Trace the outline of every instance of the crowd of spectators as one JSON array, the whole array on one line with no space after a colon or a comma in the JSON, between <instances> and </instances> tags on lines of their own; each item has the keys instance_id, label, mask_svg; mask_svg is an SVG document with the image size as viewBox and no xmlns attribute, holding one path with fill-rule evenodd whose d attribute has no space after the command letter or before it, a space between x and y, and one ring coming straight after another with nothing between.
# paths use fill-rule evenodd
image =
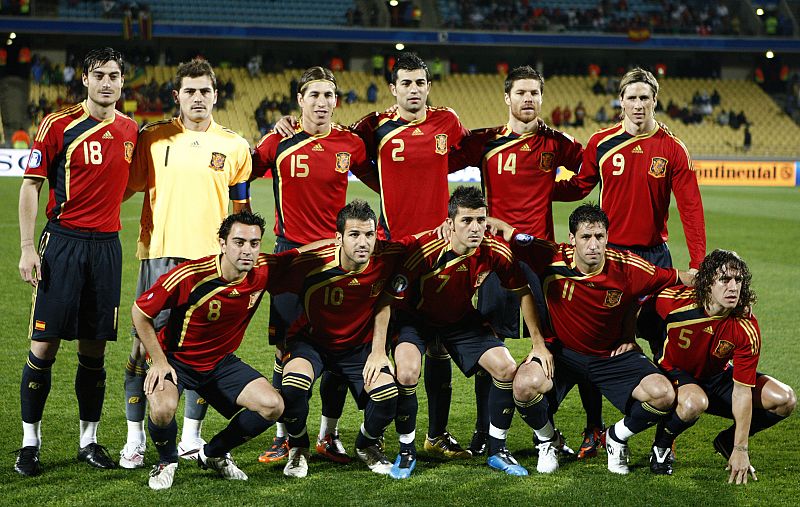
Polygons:
<instances>
[{"instance_id":1,"label":"crowd of spectators","mask_svg":"<svg viewBox=\"0 0 800 507\"><path fill-rule=\"evenodd\" d=\"M568 3L553 7L546 3L527 0L497 0L490 2L479 0L444 0L440 4L441 24L446 28L503 31L594 31L616 33L627 33L633 37L647 37L651 33L714 35L738 35L742 33L741 19L731 13L724 2L681 1L667 0L646 0L635 2L624 0L599 0L592 8L578 8Z\"/></svg>"}]
</instances>

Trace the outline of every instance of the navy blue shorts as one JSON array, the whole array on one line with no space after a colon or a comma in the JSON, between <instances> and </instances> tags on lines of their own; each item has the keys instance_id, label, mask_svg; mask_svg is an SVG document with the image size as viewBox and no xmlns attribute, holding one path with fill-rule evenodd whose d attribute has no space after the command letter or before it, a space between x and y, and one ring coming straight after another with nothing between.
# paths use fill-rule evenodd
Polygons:
<instances>
[{"instance_id":1,"label":"navy blue shorts","mask_svg":"<svg viewBox=\"0 0 800 507\"><path fill-rule=\"evenodd\" d=\"M554 357L555 372L553 393L556 407L561 403L573 386L581 382L587 382L597 387L603 395L622 413L626 413L629 404L632 400L632 393L644 377L654 373L663 374L642 352L634 350L612 357L600 357L584 355L564 347L557 343L549 347Z\"/></svg>"},{"instance_id":2,"label":"navy blue shorts","mask_svg":"<svg viewBox=\"0 0 800 507\"><path fill-rule=\"evenodd\" d=\"M498 338L490 326L478 312L466 316L461 322L445 327L430 326L405 312L399 311L396 316L396 327L398 334L397 343L411 343L417 347L421 355L424 355L428 344L436 342L444 346L459 369L468 377L472 376L481 368L478 362L481 356L487 351L496 347L505 347L503 341Z\"/></svg>"},{"instance_id":3,"label":"navy blue shorts","mask_svg":"<svg viewBox=\"0 0 800 507\"><path fill-rule=\"evenodd\" d=\"M359 410L363 410L367 406L368 396L364 388L363 370L367 359L372 349L372 344L368 343L343 351L333 351L327 350L314 343L306 336L298 335L290 339L286 344L286 351L284 355L284 366L294 358L303 358L311 363L314 373L314 380L320 377L323 372L327 371L344 379L355 399ZM387 374L392 375L389 367L385 367L380 370Z\"/></svg>"},{"instance_id":4,"label":"navy blue shorts","mask_svg":"<svg viewBox=\"0 0 800 507\"><path fill-rule=\"evenodd\" d=\"M666 324L650 305L643 305L636 322L636 335L648 341L654 361L658 361L663 352L663 345L666 338ZM655 266L665 268L672 268L673 264L669 249L666 243L661 244L650 248L631 247L609 244L607 246L612 248L629 251L641 257Z\"/></svg>"},{"instance_id":5,"label":"navy blue shorts","mask_svg":"<svg viewBox=\"0 0 800 507\"><path fill-rule=\"evenodd\" d=\"M284 346L289 328L301 315L303 311L302 304L300 297L296 294L287 292L270 296L268 340L269 345L273 345ZM302 246L298 244L291 242L281 237L277 237L275 247L273 253L280 253Z\"/></svg>"},{"instance_id":6,"label":"navy blue shorts","mask_svg":"<svg viewBox=\"0 0 800 507\"><path fill-rule=\"evenodd\" d=\"M692 384L700 386L708 397L709 403L706 413L730 419L733 419L732 406L732 396L734 384L733 375L734 368L729 366L726 370L706 380L698 380L688 373L679 369L664 371L664 373L676 388L683 385ZM757 372L757 379L765 375L763 373ZM752 411L762 410L754 406Z\"/></svg>"},{"instance_id":7,"label":"navy blue shorts","mask_svg":"<svg viewBox=\"0 0 800 507\"><path fill-rule=\"evenodd\" d=\"M34 290L29 333L32 340L47 341L56 339L69 340L97 340L116 341L121 287L122 253L117 232L107 233L76 231L48 222L42 233L39 245L39 253L41 261L41 280Z\"/></svg>"},{"instance_id":8,"label":"navy blue shorts","mask_svg":"<svg viewBox=\"0 0 800 507\"><path fill-rule=\"evenodd\" d=\"M492 272L481 285L478 291L478 301L477 308L489 322L500 339L513 338L520 338L520 304L519 295L505 289L502 285L496 273ZM549 317L539 278L525 262L518 262L527 279L535 301L540 320L540 326L543 331L548 327ZM522 326L522 337L530 337L526 326Z\"/></svg>"},{"instance_id":9,"label":"navy blue shorts","mask_svg":"<svg viewBox=\"0 0 800 507\"><path fill-rule=\"evenodd\" d=\"M167 354L167 359L178 375L177 387L180 393L185 389L196 391L211 406L229 420L243 408L236 403L237 398L249 383L260 378L264 378L262 374L233 354L228 354L211 370L207 372L201 372Z\"/></svg>"}]
</instances>

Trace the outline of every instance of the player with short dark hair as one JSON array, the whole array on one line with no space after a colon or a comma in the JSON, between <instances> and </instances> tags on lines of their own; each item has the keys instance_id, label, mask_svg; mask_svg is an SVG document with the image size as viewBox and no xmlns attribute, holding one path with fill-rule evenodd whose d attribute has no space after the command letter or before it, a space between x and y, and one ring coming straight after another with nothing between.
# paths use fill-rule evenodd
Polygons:
<instances>
[{"instance_id":1,"label":"player with short dark hair","mask_svg":"<svg viewBox=\"0 0 800 507\"><path fill-rule=\"evenodd\" d=\"M216 228L228 213L231 200L234 213L249 208L249 180L252 164L248 142L233 131L216 123L211 112L217 99L216 77L210 64L205 60L197 58L178 65L172 94L179 110L178 116L148 124L142 129L139 144L133 159L126 197L136 192L144 192L137 249L137 256L141 261L136 292L137 297L149 288L159 277L187 259L196 259L219 253L220 246L215 237ZM128 422L127 441L120 454L120 465L126 468L144 467L145 436L144 425L146 408L143 387L146 369L143 349L134 329L132 349L125 371L126 415ZM203 441L200 435L202 422L208 405L192 391L187 391L181 442L179 446L181 457L194 460ZM167 323L168 312L154 317L157 330Z\"/></svg>"},{"instance_id":2,"label":"player with short dark hair","mask_svg":"<svg viewBox=\"0 0 800 507\"><path fill-rule=\"evenodd\" d=\"M654 293L691 277L674 269L659 268L628 252L606 249L609 220L601 208L592 204L583 204L570 215L570 244L559 244L537 239L527 234L514 234L514 229L499 221L495 224L509 242L514 254L540 275L551 318L551 329L555 336L551 349L555 359L555 377L549 378L545 367L534 361L520 366L515 382L514 396L521 415L532 428L541 442L554 441L554 429L548 418L549 404L557 406L576 383L581 381L593 383L609 401L624 414L624 418L606 430L606 444L609 471L620 474L628 474L628 438L656 423L671 410L675 396L668 380L641 352L624 330L625 317L641 296ZM540 450L537 471L550 473L558 469L556 453Z\"/></svg>"},{"instance_id":3,"label":"player with short dark hair","mask_svg":"<svg viewBox=\"0 0 800 507\"><path fill-rule=\"evenodd\" d=\"M297 292L303 302L303 314L293 326L287 341L281 393L286 403L284 420L289 438L289 456L283 474L290 477L305 477L308 472L308 458L309 438L306 425L310 392L314 382L325 370L345 379L356 396L358 407L364 410L364 420L355 443L358 457L374 472L387 475L392 467L377 441L395 416L398 391L386 352L386 334L373 334L376 318L375 302L405 251L402 243L377 240L377 218L369 205L363 200L354 200L341 209L337 218L336 245L327 245L304 253L292 263L290 276L285 288ZM387 321L389 317L385 314L380 317Z\"/></svg>"},{"instance_id":4,"label":"player with short dark hair","mask_svg":"<svg viewBox=\"0 0 800 507\"><path fill-rule=\"evenodd\" d=\"M230 455L230 450L265 431L282 414L284 406L281 397L260 373L239 359L234 353L241 343L246 329L266 291L274 290L288 271L289 262L300 253L296 249L277 255L259 254L264 227L264 219L247 211L232 214L221 223L218 233L221 254L183 263L161 276L151 288L141 294L132 307L132 321L151 361L144 385L150 408L148 427L152 441L159 453L159 461L150 473L149 487L156 490L171 488L178 464L177 425L174 418L181 391L192 388L231 422L198 451L197 460L201 468L215 470L221 477L231 480L247 480L247 475L237 467ZM168 321L157 333L153 319L165 309L171 309Z\"/></svg>"},{"instance_id":5,"label":"player with short dark hair","mask_svg":"<svg viewBox=\"0 0 800 507\"><path fill-rule=\"evenodd\" d=\"M508 123L503 126L473 131L450 156L450 169L457 170L471 165L481 169L481 185L486 195L489 215L498 218L539 238L555 241L551 196L559 166L578 173L582 162L583 150L581 144L568 135L546 125L540 115L543 98L544 77L532 67L528 65L513 68L504 81L504 101L508 108ZM520 336L519 315L519 299L501 287L497 274L491 274L481 286L478 295L478 309L488 318L498 335L503 338ZM579 385L587 416L587 423L583 442L577 456L582 458L596 455L603 427L602 414L602 398L598 392L589 385ZM491 379L480 370L476 375L477 419L470 449L473 455L483 455L489 422L486 404ZM547 311L538 277L527 266L521 265L535 298L541 319L546 322ZM572 451L562 444L559 449L567 454Z\"/></svg>"},{"instance_id":6,"label":"player with short dark hair","mask_svg":"<svg viewBox=\"0 0 800 507\"><path fill-rule=\"evenodd\" d=\"M658 82L651 72L637 67L627 72L620 81L619 96L623 112L622 122L596 132L587 143L580 172L569 180L557 183L553 195L556 200L576 200L584 198L601 181L600 206L606 211L613 226L608 239L610 247L629 251L660 267L672 267L672 260L667 244L668 237L667 224L671 195L675 196L685 235L690 258L689 272L697 269L705 254L706 240L702 201L691 158L684 144L655 119L655 110L659 89ZM639 315L637 326L638 335L647 338L656 357L663 342L664 330L658 327L658 319L653 313L645 311Z\"/></svg>"},{"instance_id":7,"label":"player with short dark hair","mask_svg":"<svg viewBox=\"0 0 800 507\"><path fill-rule=\"evenodd\" d=\"M273 130L262 138L253 152L253 179L262 176L271 170L275 207L276 253L319 240L333 238L337 230L337 213L346 203L349 170L358 176L371 170L372 162L367 156L363 141L356 135L332 121L336 100L337 83L334 74L328 69L317 66L305 70L298 83L298 93L296 98L301 110L301 120L291 137L285 138ZM345 380L335 378L326 370L320 383L322 406L321 425L316 447L318 454L335 462L348 463L350 459L339 437L337 425L343 409L347 393ZM286 335L290 326L302 313L302 303L296 294L286 292L270 298L269 343L275 346L275 362L272 379L273 386L280 391ZM267 463L282 460L289 454L288 442L283 424L279 422L273 445L259 456L259 461Z\"/></svg>"},{"instance_id":8,"label":"player with short dark hair","mask_svg":"<svg viewBox=\"0 0 800 507\"><path fill-rule=\"evenodd\" d=\"M116 468L106 448L97 443L97 428L101 415L105 391L104 357L106 342L116 340L121 285L122 257L118 233L121 227L120 208L137 135L137 124L114 107L121 94L125 67L122 54L110 47L90 51L83 61L82 81L89 93L85 101L46 116L39 127L20 189L19 214L21 249L19 271L22 279L34 287L29 334L31 341L27 362L23 368L20 391L23 437L14 468L21 475L34 476L40 473L41 422L45 404L51 388L51 370L62 340L77 340L78 365L75 380L80 419L80 439L78 459L98 468ZM33 239L40 192L46 178L49 186L49 200L46 208L47 222L42 232L37 253Z\"/></svg>"},{"instance_id":9,"label":"player with short dark hair","mask_svg":"<svg viewBox=\"0 0 800 507\"><path fill-rule=\"evenodd\" d=\"M792 413L796 405L796 395L790 386L757 371L762 342L758 322L752 311L757 299L751 287L751 273L745 261L734 252L718 249L709 254L701 263L695 279L695 287L678 287L662 291L652 303L658 315L664 319L668 330L663 353L659 365L676 388L677 409L658 425L650 459L650 470L658 474L672 474L674 458L671 447L676 437L691 427L704 412L732 419L734 424L717 435L713 442L714 448L728 461L729 483L747 483L748 473L757 479L749 457L749 437L780 422Z\"/></svg>"},{"instance_id":10,"label":"player with short dark hair","mask_svg":"<svg viewBox=\"0 0 800 507\"><path fill-rule=\"evenodd\" d=\"M400 441L400 450L391 472L392 477L400 479L409 477L416 465L415 431L417 407L416 390L422 358L428 343L438 340L466 376L472 376L481 367L491 375L493 382L489 395L490 419L488 442L489 466L512 475L528 475L527 469L519 465L504 445L513 416L514 402L511 389L517 365L503 343L472 304L472 295L491 272L497 272L504 286L520 295L523 316L530 332L536 353L546 365L551 365L551 356L544 347L534 302L527 283L505 242L494 238L486 232L486 204L479 188L460 186L453 193L449 202L448 224L451 229L450 240L439 239L435 230L420 234L410 248L405 260L389 287L381 308L390 304L392 298L403 300L394 317L399 334L394 351L399 392L396 426ZM387 331L384 325L377 333L385 335Z\"/></svg>"}]
</instances>

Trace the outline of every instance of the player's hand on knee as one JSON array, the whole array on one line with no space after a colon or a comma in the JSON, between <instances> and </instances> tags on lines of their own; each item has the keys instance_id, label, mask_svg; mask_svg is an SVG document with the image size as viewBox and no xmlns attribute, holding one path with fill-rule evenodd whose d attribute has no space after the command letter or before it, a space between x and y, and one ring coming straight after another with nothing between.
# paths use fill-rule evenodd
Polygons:
<instances>
[{"instance_id":1,"label":"player's hand on knee","mask_svg":"<svg viewBox=\"0 0 800 507\"><path fill-rule=\"evenodd\" d=\"M523 364L529 364L535 357L539 360L545 375L548 379L552 379L554 371L554 365L552 353L544 346L539 347L533 347L524 361Z\"/></svg>"},{"instance_id":2,"label":"player's hand on knee","mask_svg":"<svg viewBox=\"0 0 800 507\"><path fill-rule=\"evenodd\" d=\"M22 280L34 287L36 287L41 279L41 261L37 252L32 247L28 247L22 249L19 265L19 270Z\"/></svg>"},{"instance_id":3,"label":"player's hand on knee","mask_svg":"<svg viewBox=\"0 0 800 507\"><path fill-rule=\"evenodd\" d=\"M388 367L393 376L394 374L393 368L386 354L379 351L370 353L367 359L362 373L364 378L365 385L370 386L377 381L381 373L382 367Z\"/></svg>"},{"instance_id":4,"label":"player's hand on knee","mask_svg":"<svg viewBox=\"0 0 800 507\"><path fill-rule=\"evenodd\" d=\"M144 387L144 391L146 395L150 395L157 389L163 392L167 375L171 375L172 381L177 384L177 375L173 367L167 363L162 364L154 362L150 367L145 378Z\"/></svg>"},{"instance_id":5,"label":"player's hand on knee","mask_svg":"<svg viewBox=\"0 0 800 507\"><path fill-rule=\"evenodd\" d=\"M275 124L274 130L284 138L290 138L294 136L295 130L298 124L298 121L296 117L289 115L281 117Z\"/></svg>"},{"instance_id":6,"label":"player's hand on knee","mask_svg":"<svg viewBox=\"0 0 800 507\"><path fill-rule=\"evenodd\" d=\"M621 344L615 349L611 352L610 356L612 357L623 354L630 351L635 350L642 351L641 347L635 342L628 342Z\"/></svg>"}]
</instances>

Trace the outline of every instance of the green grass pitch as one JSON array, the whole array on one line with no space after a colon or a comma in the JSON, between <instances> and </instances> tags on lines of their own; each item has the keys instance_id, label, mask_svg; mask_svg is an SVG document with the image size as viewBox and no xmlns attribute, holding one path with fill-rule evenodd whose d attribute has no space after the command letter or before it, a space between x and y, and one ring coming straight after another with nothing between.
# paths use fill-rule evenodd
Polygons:
<instances>
[{"instance_id":1,"label":"green grass pitch","mask_svg":"<svg viewBox=\"0 0 800 507\"><path fill-rule=\"evenodd\" d=\"M370 473L359 461L345 467L311 458L309 478L293 481L282 476L282 464L264 465L255 460L273 436L273 430L233 451L239 465L251 477L248 482L227 482L182 461L172 490L154 493L146 487L147 470L97 471L75 461L78 437L77 409L74 397L75 344L65 342L54 368L54 383L44 416L42 458L46 473L30 480L13 473L13 453L21 441L18 397L20 372L26 357L30 291L16 271L19 257L17 214L19 179L0 178L0 227L3 232L0 300L7 311L0 333L0 414L0 435L0 505L313 505L698 505L777 505L794 503L800 471L800 454L794 444L800 428L798 415L751 439L751 458L761 480L743 487L727 485L723 459L712 451L711 440L729 422L708 415L678 440L675 476L652 476L646 466L653 429L631 439L632 474L615 477L607 471L605 453L587 462L564 463L554 476L536 476L530 429L516 417L509 435L509 449L535 474L526 478L508 477L489 469L481 458L445 463L429 458L421 450L419 466L410 480L399 482ZM760 369L800 389L800 355L797 344L800 265L795 256L800 245L800 193L797 188L779 189L704 187L702 191L705 206L709 250L720 247L737 250L750 264L759 301L755 309L764 336ZM119 340L108 347L106 401L98 438L116 456L125 439L122 372L130 346L130 313L138 266L134 255L141 194L126 202L122 209L124 266ZM474 423L473 385L456 370L449 428L466 446ZM239 354L263 373L271 373L273 352L266 345L267 302L259 309ZM577 447L584 420L577 394L570 395L556 419L571 445ZM672 211L670 243L676 266L685 267L689 262L676 209ZM260 180L253 185L253 207L273 222L271 184ZM351 451L361 417L350 398L340 425L344 441ZM566 219L574 204L556 204L557 239L567 240ZM225 420L211 409L203 431L207 439L225 424ZM417 441L420 447L427 423L425 391L421 389ZM315 394L309 419L310 433L317 434L320 401ZM528 351L528 341L510 341L511 353L520 361ZM375 195L358 183L351 185L351 196L365 197L377 206ZM387 454L393 458L398 448L392 426L387 430ZM604 413L607 425L619 419L620 414L606 402ZM152 465L158 458L150 445L146 461ZM263 250L271 251L274 236L268 233Z\"/></svg>"}]
</instances>

